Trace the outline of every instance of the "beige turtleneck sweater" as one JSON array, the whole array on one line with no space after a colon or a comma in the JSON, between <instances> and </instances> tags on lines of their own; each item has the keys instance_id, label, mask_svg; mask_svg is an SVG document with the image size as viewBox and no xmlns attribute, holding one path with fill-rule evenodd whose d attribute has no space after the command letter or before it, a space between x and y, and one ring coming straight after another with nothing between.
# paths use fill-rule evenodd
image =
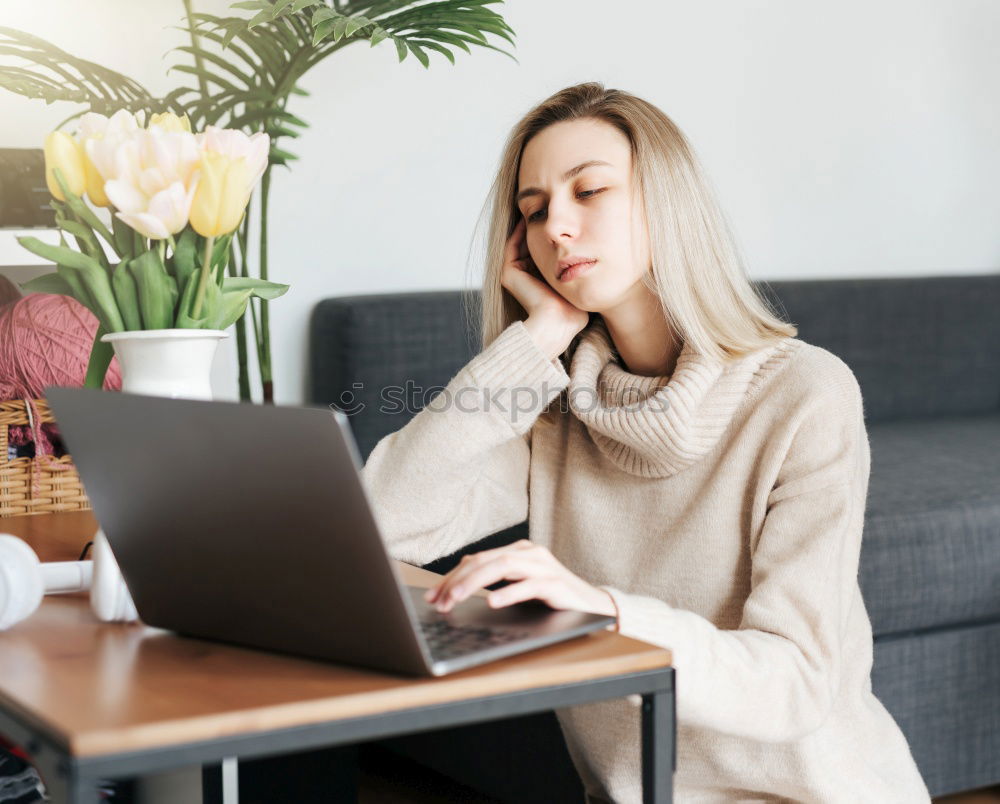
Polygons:
<instances>
[{"instance_id":1,"label":"beige turtleneck sweater","mask_svg":"<svg viewBox=\"0 0 1000 804\"><path fill-rule=\"evenodd\" d=\"M597 315L581 335L567 374L559 360L548 360L518 320L454 376L449 385L402 429L380 440L363 470L389 550L397 558L420 565L528 518L531 540L547 546L570 571L610 592L618 608L620 633L671 649L676 670L678 731L675 795L677 802L765 801L923 803L930 799L901 730L871 691L872 633L857 578L870 457L859 386L848 366L826 350L790 337L728 365L683 348L672 377L632 375L621 365L602 319ZM639 699L632 697L557 712L572 756L591 796L624 803L641 801Z\"/></svg>"}]
</instances>

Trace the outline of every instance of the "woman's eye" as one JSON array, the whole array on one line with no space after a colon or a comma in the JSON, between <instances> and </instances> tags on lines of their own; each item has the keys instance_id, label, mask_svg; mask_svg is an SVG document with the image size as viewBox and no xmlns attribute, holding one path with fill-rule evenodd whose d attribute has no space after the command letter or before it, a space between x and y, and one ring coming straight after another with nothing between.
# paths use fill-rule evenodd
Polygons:
<instances>
[{"instance_id":1,"label":"woman's eye","mask_svg":"<svg viewBox=\"0 0 1000 804\"><path fill-rule=\"evenodd\" d=\"M577 193L577 197L586 199L592 197L608 188L599 188L597 189L581 191ZM538 219L538 216L545 210L539 210L526 217L527 222L531 222Z\"/></svg>"}]
</instances>

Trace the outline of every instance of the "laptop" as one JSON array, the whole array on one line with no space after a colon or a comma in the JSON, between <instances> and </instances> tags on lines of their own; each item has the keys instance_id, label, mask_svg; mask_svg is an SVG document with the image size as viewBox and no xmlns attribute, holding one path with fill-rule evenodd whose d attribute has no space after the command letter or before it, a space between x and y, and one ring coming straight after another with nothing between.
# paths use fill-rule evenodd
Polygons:
<instances>
[{"instance_id":1,"label":"laptop","mask_svg":"<svg viewBox=\"0 0 1000 804\"><path fill-rule=\"evenodd\" d=\"M614 617L553 609L537 600L493 610L482 597L473 596L444 615L423 600L423 590L403 584L385 546L360 473L362 464L345 413L330 409L165 398L94 389L48 387L46 397L143 622L183 635L410 675L442 675L579 636L614 624Z\"/></svg>"}]
</instances>

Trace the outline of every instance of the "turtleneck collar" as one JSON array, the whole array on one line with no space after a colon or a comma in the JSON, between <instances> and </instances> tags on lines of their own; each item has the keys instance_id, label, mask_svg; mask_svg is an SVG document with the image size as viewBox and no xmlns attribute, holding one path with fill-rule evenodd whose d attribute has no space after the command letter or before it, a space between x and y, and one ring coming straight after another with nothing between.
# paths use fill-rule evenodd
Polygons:
<instances>
[{"instance_id":1,"label":"turtleneck collar","mask_svg":"<svg viewBox=\"0 0 1000 804\"><path fill-rule=\"evenodd\" d=\"M796 339L786 338L730 364L695 352L685 340L673 374L655 377L632 374L623 368L603 319L597 315L583 332L571 359L568 398L570 410L585 424L598 447L622 470L642 477L659 478L676 475L713 450L751 386L756 374L773 354L786 352Z\"/></svg>"}]
</instances>

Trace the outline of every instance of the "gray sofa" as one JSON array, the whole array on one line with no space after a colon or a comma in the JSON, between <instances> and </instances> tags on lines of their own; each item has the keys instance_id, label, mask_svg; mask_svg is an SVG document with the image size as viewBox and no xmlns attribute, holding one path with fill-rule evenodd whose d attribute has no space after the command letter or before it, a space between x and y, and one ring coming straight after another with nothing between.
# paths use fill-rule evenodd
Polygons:
<instances>
[{"instance_id":1,"label":"gray sofa","mask_svg":"<svg viewBox=\"0 0 1000 804\"><path fill-rule=\"evenodd\" d=\"M799 329L799 338L834 352L852 368L862 389L873 458L860 567L860 582L875 634L872 688L904 731L933 796L1000 783L1000 275L764 282L761 289ZM317 304L310 325L309 404L345 408L364 459L381 437L402 427L414 412L380 397L387 387L441 388L475 352L478 345L464 317L460 290L331 298ZM553 716L545 715L398 739L390 747L462 782L501 799L520 802L572 800L581 791ZM467 548L472 551L527 535L523 524ZM458 559L455 555L430 566L443 572ZM432 391L415 402L426 404Z\"/></svg>"}]
</instances>

